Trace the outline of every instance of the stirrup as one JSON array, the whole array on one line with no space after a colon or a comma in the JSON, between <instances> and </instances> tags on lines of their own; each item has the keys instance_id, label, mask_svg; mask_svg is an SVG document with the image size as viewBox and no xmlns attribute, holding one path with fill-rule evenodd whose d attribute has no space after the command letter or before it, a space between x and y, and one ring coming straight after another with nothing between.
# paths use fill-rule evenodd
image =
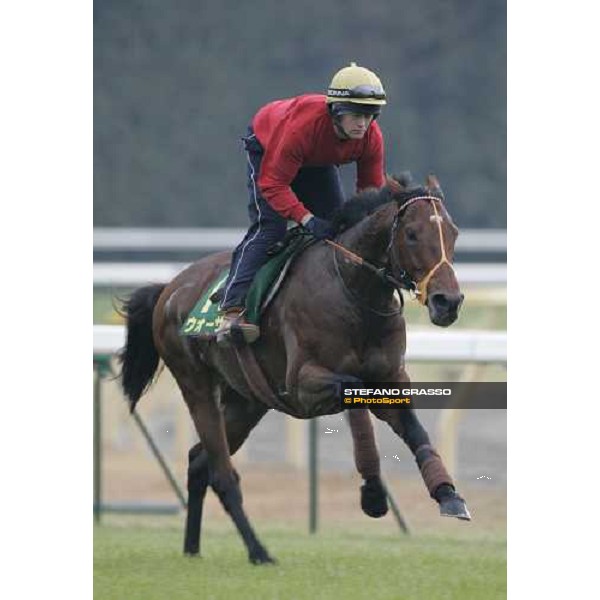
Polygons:
<instances>
[{"instance_id":1,"label":"stirrup","mask_svg":"<svg viewBox=\"0 0 600 600\"><path fill-rule=\"evenodd\" d=\"M232 314L234 311L227 311L224 316L222 325L215 331L217 344L221 344L232 343L236 345L250 344L257 340L260 335L260 331L259 327L253 324L245 322L244 315L245 311L243 310L236 314Z\"/></svg>"}]
</instances>

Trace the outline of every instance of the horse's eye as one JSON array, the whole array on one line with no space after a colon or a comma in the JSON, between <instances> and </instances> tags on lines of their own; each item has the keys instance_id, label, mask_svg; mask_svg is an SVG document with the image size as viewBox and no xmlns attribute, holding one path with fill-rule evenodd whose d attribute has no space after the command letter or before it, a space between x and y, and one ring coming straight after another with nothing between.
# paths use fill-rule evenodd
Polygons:
<instances>
[{"instance_id":1,"label":"horse's eye","mask_svg":"<svg viewBox=\"0 0 600 600\"><path fill-rule=\"evenodd\" d=\"M405 233L407 241L410 242L417 242L417 240L418 240L416 231L412 229L407 229Z\"/></svg>"}]
</instances>

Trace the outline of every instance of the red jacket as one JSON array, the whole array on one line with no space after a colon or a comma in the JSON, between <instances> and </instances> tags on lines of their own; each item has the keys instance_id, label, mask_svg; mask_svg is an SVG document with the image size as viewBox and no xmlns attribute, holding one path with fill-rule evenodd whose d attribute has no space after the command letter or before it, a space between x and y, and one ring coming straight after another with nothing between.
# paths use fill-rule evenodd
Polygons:
<instances>
[{"instance_id":1,"label":"red jacket","mask_svg":"<svg viewBox=\"0 0 600 600\"><path fill-rule=\"evenodd\" d=\"M260 191L269 204L282 216L300 222L309 212L293 192L290 186L300 168L304 166L322 166L357 162L357 191L370 187L381 187L385 184L384 169L384 146L382 133L377 123L373 121L362 140L341 140L336 135L331 117L328 111L324 95L311 94L272 102L264 106L254 117L252 125L257 138L264 150L258 181Z\"/></svg>"}]
</instances>

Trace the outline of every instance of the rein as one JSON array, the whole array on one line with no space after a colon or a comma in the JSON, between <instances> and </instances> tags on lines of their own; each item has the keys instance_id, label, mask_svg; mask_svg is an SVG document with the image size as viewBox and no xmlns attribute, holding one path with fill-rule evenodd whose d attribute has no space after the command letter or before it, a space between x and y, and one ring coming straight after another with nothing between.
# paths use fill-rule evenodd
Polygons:
<instances>
[{"instance_id":1,"label":"rein","mask_svg":"<svg viewBox=\"0 0 600 600\"><path fill-rule=\"evenodd\" d=\"M370 312L382 317L388 317L403 313L403 296L399 294L400 300L400 304L399 308L394 310L385 312L376 310L365 303L355 296L345 283L339 267L336 255L334 251L333 256L334 264L337 276L341 282L345 294L353 301ZM386 275L383 268L378 268L366 261L343 246L333 243L334 246L341 251L353 262L358 265L366 267L373 273L382 279L382 282L389 286L390 282L385 279ZM396 280L390 276L395 282ZM396 285L392 283L396 288Z\"/></svg>"},{"instance_id":2,"label":"rein","mask_svg":"<svg viewBox=\"0 0 600 600\"><path fill-rule=\"evenodd\" d=\"M323 240L335 249L339 250L343 254L353 263L366 268L386 284L390 284L394 287L412 291L416 291L417 284L409 277L406 271L402 271L400 280L393 276L387 267L378 267L341 245L331 240Z\"/></svg>"},{"instance_id":3,"label":"rein","mask_svg":"<svg viewBox=\"0 0 600 600\"><path fill-rule=\"evenodd\" d=\"M420 303L424 306L427 300L427 287L431 278L442 265L446 264L453 270L452 264L448 261L445 248L443 231L441 225L443 219L439 214L436 203L442 200L434 196L418 196L408 200L399 207L393 222L388 251L392 246L400 216L409 206L417 201L426 200L431 202L434 213L430 219L437 223L440 242L441 257L437 264L418 282L412 279L408 272L403 269L400 270L400 279L394 277L388 267L378 267L338 243L331 240L324 240L334 249L334 261L335 259L335 250L339 251L355 264L365 268L371 272L383 282L396 288L413 292ZM388 313L382 313L382 316L390 316L398 312ZM335 262L337 274L341 277L336 260Z\"/></svg>"}]
</instances>

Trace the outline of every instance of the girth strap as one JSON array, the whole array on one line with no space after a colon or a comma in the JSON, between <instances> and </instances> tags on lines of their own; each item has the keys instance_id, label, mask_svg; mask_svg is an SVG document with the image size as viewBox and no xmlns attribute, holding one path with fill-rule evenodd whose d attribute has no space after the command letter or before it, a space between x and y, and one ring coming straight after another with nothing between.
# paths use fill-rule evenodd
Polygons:
<instances>
[{"instance_id":1,"label":"girth strap","mask_svg":"<svg viewBox=\"0 0 600 600\"><path fill-rule=\"evenodd\" d=\"M272 389L267 380L252 350L247 344L239 346L233 346L240 369L244 377L245 382L255 399L271 407L286 413L290 411L286 405Z\"/></svg>"}]
</instances>

